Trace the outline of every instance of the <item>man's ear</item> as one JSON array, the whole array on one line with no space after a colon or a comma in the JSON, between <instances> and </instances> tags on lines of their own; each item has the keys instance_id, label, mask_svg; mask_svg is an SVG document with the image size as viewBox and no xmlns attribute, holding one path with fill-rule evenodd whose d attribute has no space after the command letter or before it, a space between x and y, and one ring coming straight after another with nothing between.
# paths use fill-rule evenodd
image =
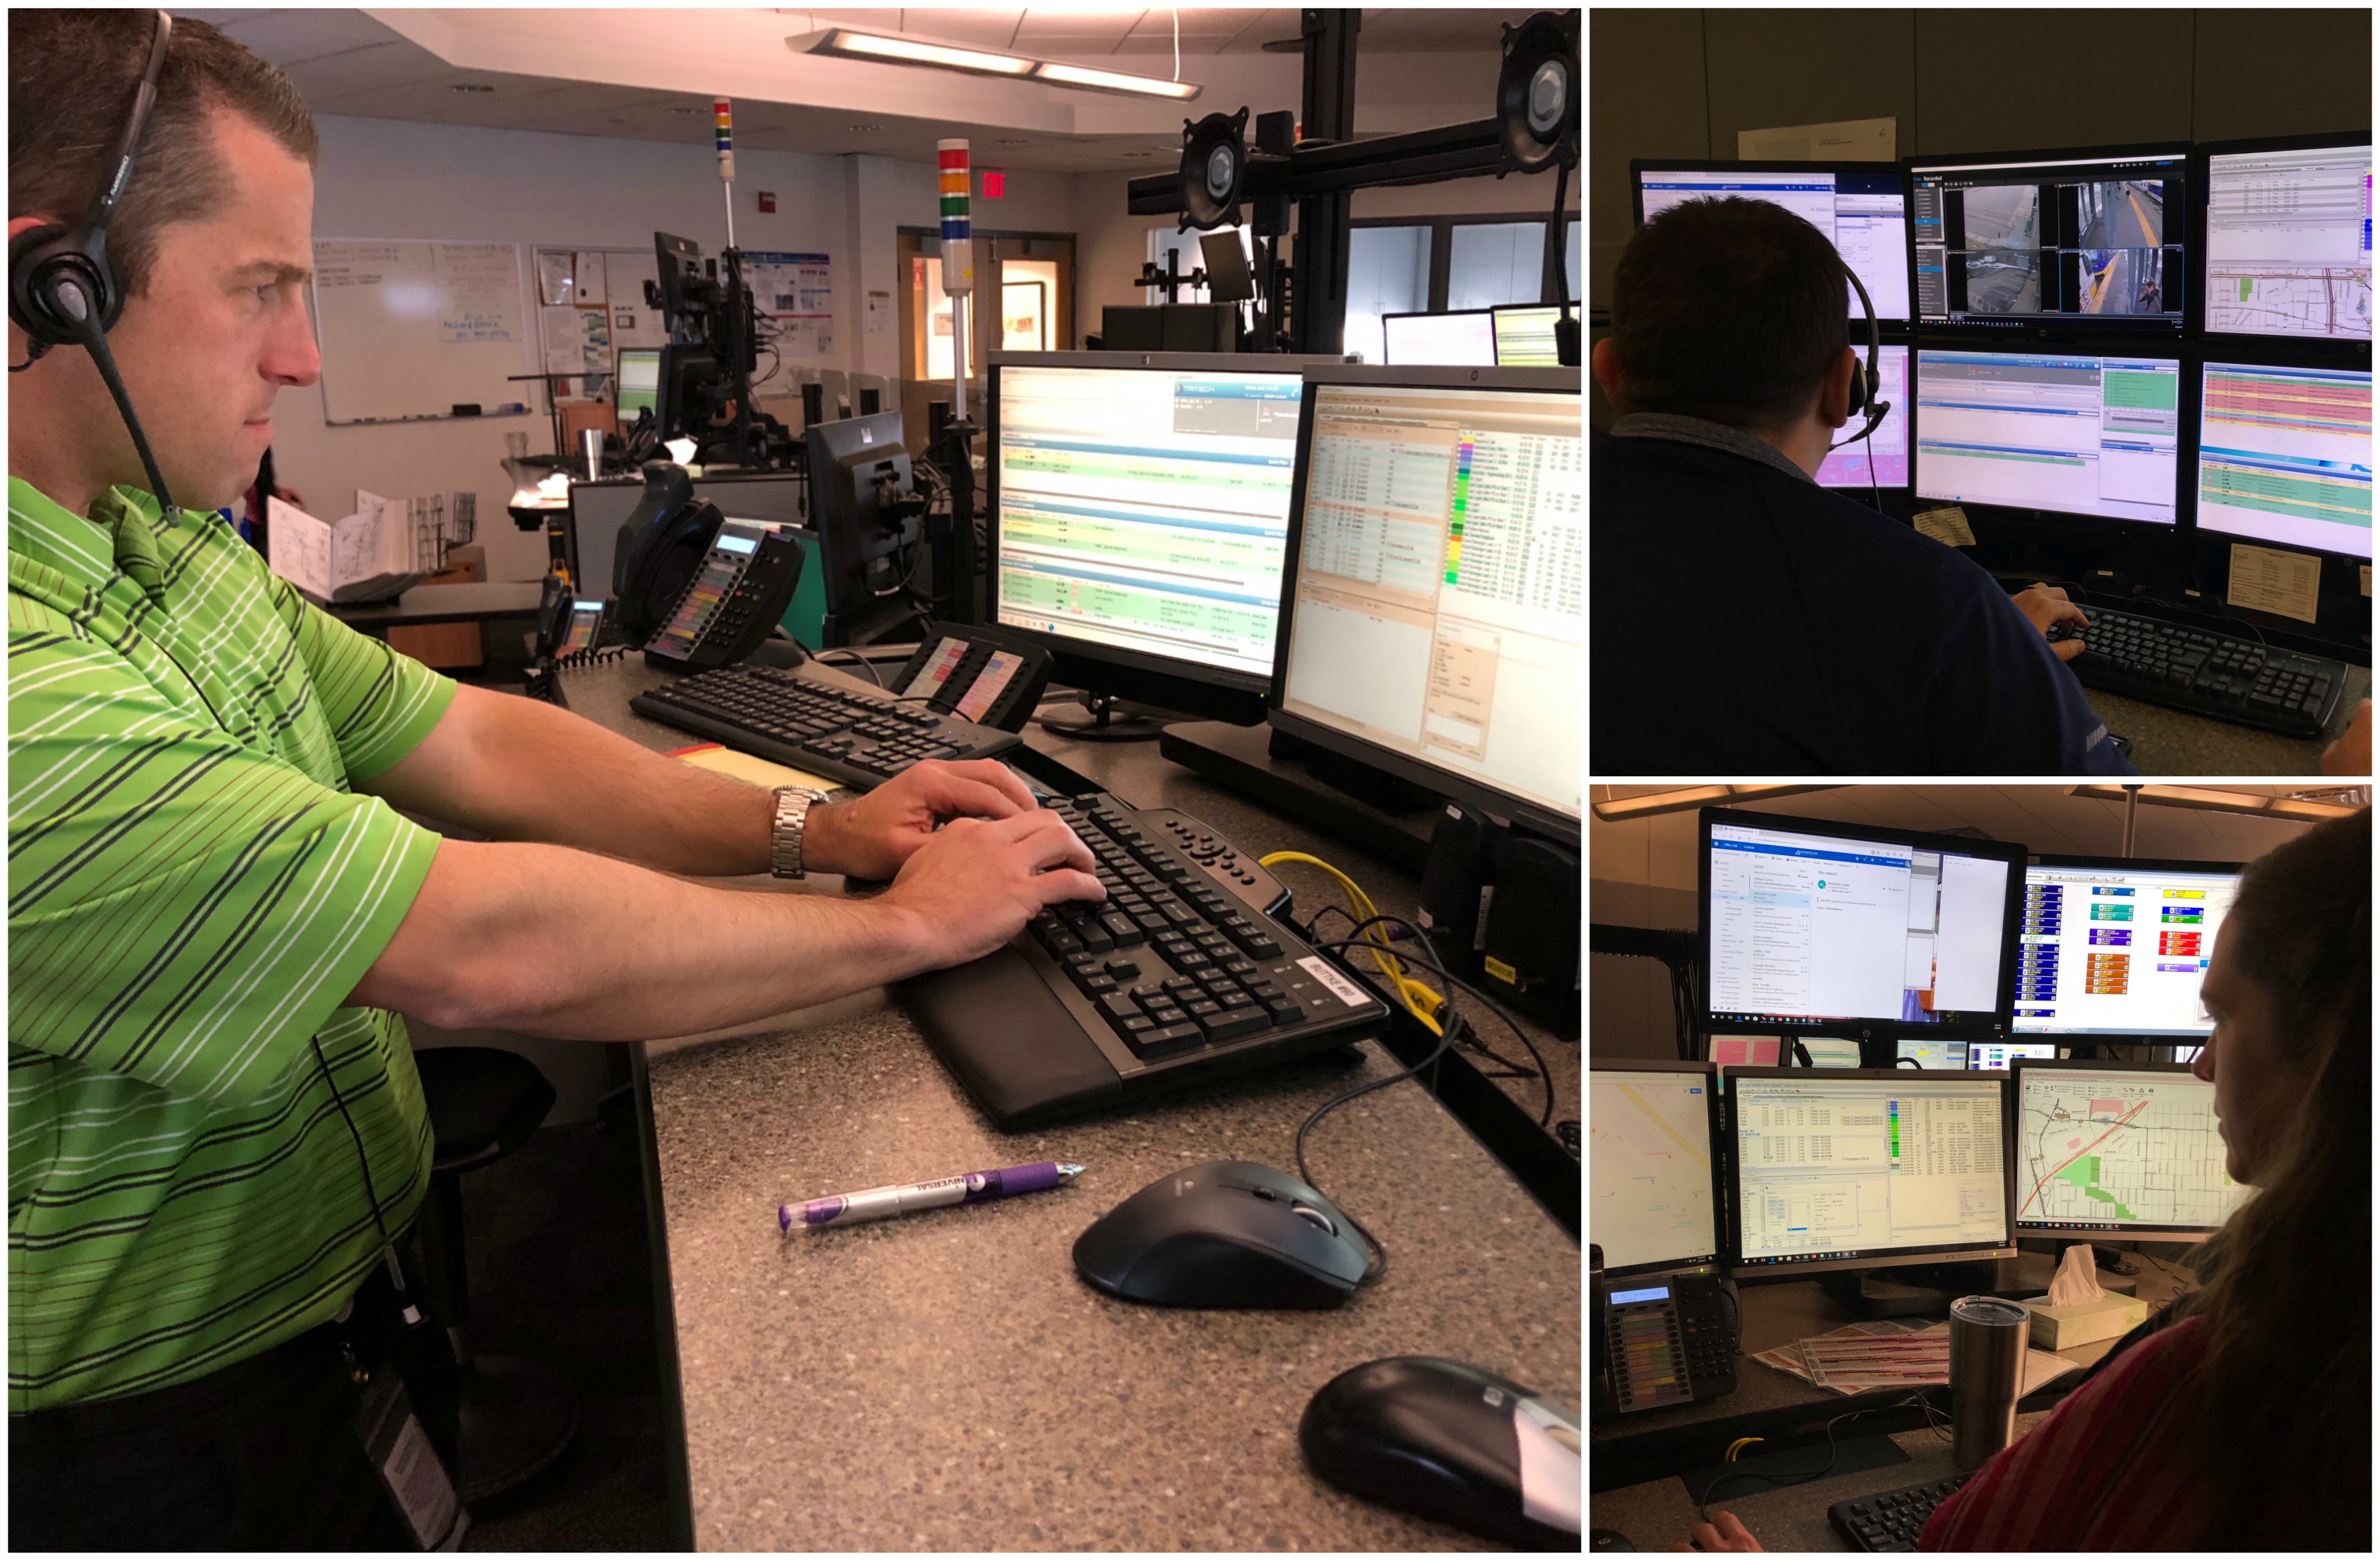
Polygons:
<instances>
[{"instance_id":1,"label":"man's ear","mask_svg":"<svg viewBox=\"0 0 2380 1561\"><path fill-rule=\"evenodd\" d=\"M1864 358L1857 350L1846 345L1821 384L1816 410L1822 423L1830 429L1840 429L1850 420L1850 391L1853 375L1864 370Z\"/></svg>"},{"instance_id":2,"label":"man's ear","mask_svg":"<svg viewBox=\"0 0 2380 1561\"><path fill-rule=\"evenodd\" d=\"M1616 412L1621 405L1621 376L1614 341L1608 337L1594 344L1590 358L1591 371Z\"/></svg>"}]
</instances>

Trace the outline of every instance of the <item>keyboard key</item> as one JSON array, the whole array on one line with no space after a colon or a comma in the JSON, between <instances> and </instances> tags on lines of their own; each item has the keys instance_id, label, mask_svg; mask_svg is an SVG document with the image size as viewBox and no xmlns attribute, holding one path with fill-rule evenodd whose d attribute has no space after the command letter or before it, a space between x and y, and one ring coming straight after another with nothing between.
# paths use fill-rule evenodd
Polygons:
<instances>
[{"instance_id":1,"label":"keyboard key","mask_svg":"<svg viewBox=\"0 0 2380 1561\"><path fill-rule=\"evenodd\" d=\"M1203 1019L1220 1015L1222 1011L1220 1004L1209 999L1199 999L1186 1004L1186 1010L1193 1019Z\"/></svg>"},{"instance_id":2,"label":"keyboard key","mask_svg":"<svg viewBox=\"0 0 2380 1561\"><path fill-rule=\"evenodd\" d=\"M1199 1023L1210 1041L1221 1042L1268 1029L1267 1020L1261 1012L1254 1009L1227 1010L1212 1015L1200 1016Z\"/></svg>"},{"instance_id":3,"label":"keyboard key","mask_svg":"<svg viewBox=\"0 0 2380 1561\"><path fill-rule=\"evenodd\" d=\"M1207 1035L1196 1024L1186 1023L1166 1026L1126 1037L1127 1043L1135 1053L1148 1061L1202 1047L1207 1043Z\"/></svg>"},{"instance_id":4,"label":"keyboard key","mask_svg":"<svg viewBox=\"0 0 2380 1561\"><path fill-rule=\"evenodd\" d=\"M1172 1006L1152 1006L1148 1011L1148 1016L1158 1026L1172 1026L1190 1023L1190 1017L1182 1008Z\"/></svg>"},{"instance_id":5,"label":"keyboard key","mask_svg":"<svg viewBox=\"0 0 2380 1561\"><path fill-rule=\"evenodd\" d=\"M1120 1025L1127 1020L1142 1017L1139 1007L1130 996L1124 993L1112 991L1099 998L1099 1006L1111 1022Z\"/></svg>"},{"instance_id":6,"label":"keyboard key","mask_svg":"<svg viewBox=\"0 0 2380 1561\"><path fill-rule=\"evenodd\" d=\"M1120 1026L1127 1036L1143 1034L1158 1027L1155 1019L1144 1014L1134 1014L1122 1021Z\"/></svg>"},{"instance_id":7,"label":"keyboard key","mask_svg":"<svg viewBox=\"0 0 2380 1561\"><path fill-rule=\"evenodd\" d=\"M1131 917L1120 912L1109 912L1099 917L1100 924L1110 935L1118 948L1139 946L1145 939L1144 932Z\"/></svg>"}]
</instances>

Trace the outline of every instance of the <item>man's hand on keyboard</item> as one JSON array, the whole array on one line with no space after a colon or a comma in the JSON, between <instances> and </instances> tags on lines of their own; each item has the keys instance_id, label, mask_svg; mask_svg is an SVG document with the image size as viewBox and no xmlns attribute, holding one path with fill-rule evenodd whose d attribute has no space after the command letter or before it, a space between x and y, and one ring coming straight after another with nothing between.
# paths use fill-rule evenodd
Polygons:
<instances>
[{"instance_id":1,"label":"man's hand on keyboard","mask_svg":"<svg viewBox=\"0 0 2380 1561\"><path fill-rule=\"evenodd\" d=\"M917 916L935 967L959 963L992 952L1020 932L1033 914L1061 901L1101 901L1106 891L1093 873L1095 857L1062 819L1048 810L1033 809L993 822L972 818L956 818L915 849L879 903L897 904Z\"/></svg>"},{"instance_id":2,"label":"man's hand on keyboard","mask_svg":"<svg viewBox=\"0 0 2380 1561\"><path fill-rule=\"evenodd\" d=\"M2372 772L2372 745L2373 705L2368 698L2363 701L2345 732L2320 756L2319 764L2324 774L2344 776L2369 776Z\"/></svg>"},{"instance_id":3,"label":"man's hand on keyboard","mask_svg":"<svg viewBox=\"0 0 2380 1561\"><path fill-rule=\"evenodd\" d=\"M813 809L806 825L805 859L815 870L875 880L890 879L942 826L955 818L1005 819L1037 810L1031 793L1012 770L992 759L958 762L934 760L917 763L856 800Z\"/></svg>"},{"instance_id":4,"label":"man's hand on keyboard","mask_svg":"<svg viewBox=\"0 0 2380 1561\"><path fill-rule=\"evenodd\" d=\"M2039 632L2045 633L2061 622L2079 629L2087 626L2088 620L2080 608L2070 601L2064 589L2038 583L2010 598ZM2070 661L2082 655L2088 647L2083 639L2070 635L2051 645L2051 648L2062 659Z\"/></svg>"},{"instance_id":5,"label":"man's hand on keyboard","mask_svg":"<svg viewBox=\"0 0 2380 1561\"><path fill-rule=\"evenodd\" d=\"M1676 1551L1723 1552L1760 1552L1766 1549L1732 1512L1722 1511L1718 1514L1716 1522L1701 1522L1693 1529L1687 1541L1672 1547Z\"/></svg>"}]
</instances>

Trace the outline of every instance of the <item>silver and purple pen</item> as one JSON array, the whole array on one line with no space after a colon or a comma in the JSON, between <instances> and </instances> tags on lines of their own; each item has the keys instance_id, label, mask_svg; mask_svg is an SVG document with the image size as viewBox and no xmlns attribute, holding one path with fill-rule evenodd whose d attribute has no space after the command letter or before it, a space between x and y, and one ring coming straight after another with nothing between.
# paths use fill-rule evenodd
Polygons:
<instances>
[{"instance_id":1,"label":"silver and purple pen","mask_svg":"<svg viewBox=\"0 0 2380 1561\"><path fill-rule=\"evenodd\" d=\"M920 1183L889 1186L780 1206L781 1231L789 1232L797 1223L812 1228L856 1224L941 1206L977 1204L1068 1185L1086 1169L1080 1165L1040 1161L1028 1165L970 1173Z\"/></svg>"}]
</instances>

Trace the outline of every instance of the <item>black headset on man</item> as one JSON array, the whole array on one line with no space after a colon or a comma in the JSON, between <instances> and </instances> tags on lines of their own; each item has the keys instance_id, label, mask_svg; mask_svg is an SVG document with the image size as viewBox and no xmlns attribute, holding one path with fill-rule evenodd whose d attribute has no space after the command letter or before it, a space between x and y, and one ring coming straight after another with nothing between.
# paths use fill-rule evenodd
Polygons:
<instances>
[{"instance_id":1,"label":"black headset on man","mask_svg":"<svg viewBox=\"0 0 2380 1561\"><path fill-rule=\"evenodd\" d=\"M1890 411L1892 404L1878 400L1881 383L1877 364L1879 353L1879 326L1870 299L1857 273L1845 262L1843 270L1861 302L1865 317L1866 357L1864 368L1855 369L1849 389L1847 416L1857 417L1864 408L1867 414L1865 424L1856 432L1829 446L1830 451L1852 442L1867 440ZM1882 512L1880 486L1876 481L1872 445L1868 449L1872 490L1877 511Z\"/></svg>"},{"instance_id":2,"label":"black headset on man","mask_svg":"<svg viewBox=\"0 0 2380 1561\"><path fill-rule=\"evenodd\" d=\"M79 225L70 229L53 224L30 230L9 246L9 313L30 340L27 361L10 369L20 372L57 345L81 345L91 353L129 430L156 498L169 513L175 507L114 360L105 336L122 315L128 291L106 256L106 233L131 177L138 147L152 111L171 38L172 18L160 9L147 66L111 163L112 171ZM384 1221L359 1133L316 1038L311 1044L319 1067L355 1143L390 1279L408 1329L421 1325Z\"/></svg>"}]
</instances>

